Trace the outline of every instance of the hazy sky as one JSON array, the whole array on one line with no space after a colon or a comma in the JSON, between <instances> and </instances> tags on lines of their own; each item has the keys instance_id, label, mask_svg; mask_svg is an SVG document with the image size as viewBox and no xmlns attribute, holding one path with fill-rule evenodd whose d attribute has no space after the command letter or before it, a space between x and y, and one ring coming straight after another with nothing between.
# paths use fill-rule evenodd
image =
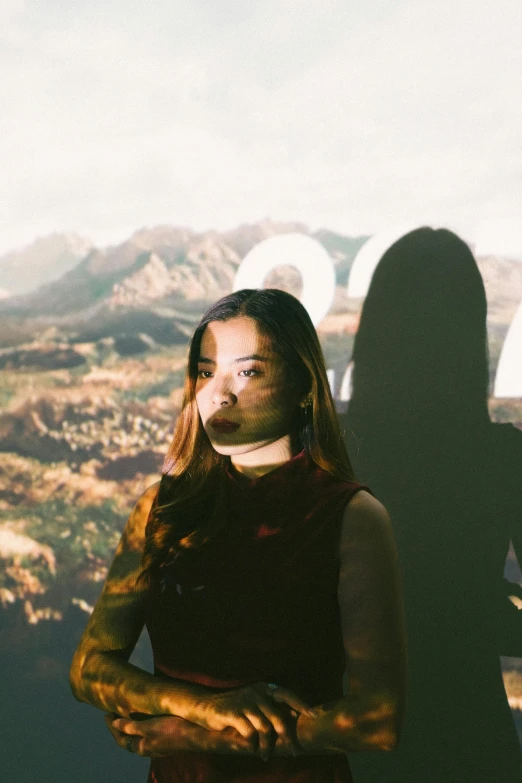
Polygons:
<instances>
[{"instance_id":1,"label":"hazy sky","mask_svg":"<svg viewBox=\"0 0 522 783\"><path fill-rule=\"evenodd\" d=\"M100 244L119 242L138 228L162 223L221 229L267 217L298 220L350 234L373 233L401 222L450 226L476 245L476 250L522 257L522 17L519 0L382 1L252 0L245 2L98 0L3 0L0 9L1 95L0 116L0 252L27 244L39 235L72 229Z\"/></svg>"}]
</instances>

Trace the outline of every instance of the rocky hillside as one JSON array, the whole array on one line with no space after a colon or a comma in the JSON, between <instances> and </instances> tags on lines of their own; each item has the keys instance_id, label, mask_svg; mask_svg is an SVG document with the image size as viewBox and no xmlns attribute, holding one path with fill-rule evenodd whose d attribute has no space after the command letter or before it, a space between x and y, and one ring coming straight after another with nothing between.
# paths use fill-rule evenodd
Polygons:
<instances>
[{"instance_id":1,"label":"rocky hillside","mask_svg":"<svg viewBox=\"0 0 522 783\"><path fill-rule=\"evenodd\" d=\"M12 295L23 295L37 288L41 285L59 278L65 273L75 267L92 249L92 243L74 233L60 234L56 233L39 239L21 250L15 250L0 256L0 299Z\"/></svg>"},{"instance_id":2,"label":"rocky hillside","mask_svg":"<svg viewBox=\"0 0 522 783\"><path fill-rule=\"evenodd\" d=\"M221 234L214 231L197 234L189 230L163 226L152 229L141 229L121 245L102 249L92 248L79 264L58 279L26 295L14 297L2 304L0 313L30 317L50 315L61 317L69 315L68 322L99 307L103 304L112 309L141 307L160 302L210 301L230 291L234 275L241 260L252 247L270 236L294 231L314 236L331 254L338 270L339 283L343 284L354 256L366 238L348 238L323 230L313 234L302 224L265 222L259 224L242 226L235 230ZM31 278L33 268L27 263L25 270L26 277Z\"/></svg>"},{"instance_id":3,"label":"rocky hillside","mask_svg":"<svg viewBox=\"0 0 522 783\"><path fill-rule=\"evenodd\" d=\"M44 284L29 293L0 300L0 350L12 352L15 347L23 351L54 329L55 340L74 344L107 338L117 340L124 354L141 353L155 344L173 344L186 341L194 323L209 304L231 291L237 269L243 257L254 245L271 236L296 231L314 236L331 253L337 272L339 284L345 285L353 258L366 238L349 238L324 230L312 235L303 224L265 221L258 224L241 226L230 232L210 231L198 234L187 229L167 226L139 230L119 246L104 248L91 248L83 259L58 279ZM298 291L300 283L289 267L272 273L267 284ZM22 367L28 357L11 354L0 358L0 366ZM24 266L27 280L32 276L32 266L28 261Z\"/></svg>"}]
</instances>

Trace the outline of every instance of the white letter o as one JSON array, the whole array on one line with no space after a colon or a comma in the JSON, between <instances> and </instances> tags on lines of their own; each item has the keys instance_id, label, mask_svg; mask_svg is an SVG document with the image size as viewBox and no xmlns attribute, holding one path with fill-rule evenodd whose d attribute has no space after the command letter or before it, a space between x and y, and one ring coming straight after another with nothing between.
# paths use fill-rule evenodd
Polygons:
<instances>
[{"instance_id":1,"label":"white letter o","mask_svg":"<svg viewBox=\"0 0 522 783\"><path fill-rule=\"evenodd\" d=\"M253 247L242 260L235 277L233 291L248 288L261 288L268 273L279 266L288 265L294 266L300 272L303 283L303 289L301 302L308 312L315 327L325 317L334 299L336 282L334 266L331 257L321 244L307 235L296 233L289 233L268 238Z\"/></svg>"}]
</instances>

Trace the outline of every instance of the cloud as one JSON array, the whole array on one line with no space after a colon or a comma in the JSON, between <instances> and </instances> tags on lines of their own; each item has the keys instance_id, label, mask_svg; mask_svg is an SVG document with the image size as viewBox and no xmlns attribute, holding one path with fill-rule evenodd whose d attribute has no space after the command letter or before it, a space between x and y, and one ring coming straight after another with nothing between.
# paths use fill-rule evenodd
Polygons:
<instances>
[{"instance_id":1,"label":"cloud","mask_svg":"<svg viewBox=\"0 0 522 783\"><path fill-rule=\"evenodd\" d=\"M38 234L68 228L103 243L120 239L139 226L165 222L220 229L263 217L291 218L352 233L372 233L404 220L445 224L471 237L486 227L500 253L505 246L522 254L522 242L514 221L521 211L520 189L522 133L522 73L519 51L521 29L518 0L479 1L470 14L467 0L432 5L399 1L357 7L333 0L320 5L308 0L210 4L114 2L35 4L10 1L2 44L9 75L0 86L2 106L0 155L3 249L28 243Z\"/></svg>"}]
</instances>

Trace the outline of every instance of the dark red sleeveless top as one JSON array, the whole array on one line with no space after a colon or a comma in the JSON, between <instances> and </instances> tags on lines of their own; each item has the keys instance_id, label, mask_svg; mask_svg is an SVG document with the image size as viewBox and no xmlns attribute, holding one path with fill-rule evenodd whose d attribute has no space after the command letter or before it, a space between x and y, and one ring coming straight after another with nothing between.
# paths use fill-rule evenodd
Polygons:
<instances>
[{"instance_id":1,"label":"dark red sleeveless top","mask_svg":"<svg viewBox=\"0 0 522 783\"><path fill-rule=\"evenodd\" d=\"M245 481L230 464L226 474L225 507L228 525L212 542L195 552L184 554L165 569L161 583L153 587L146 620L152 646L156 673L220 689L261 681L285 685L313 706L341 696L345 660L337 597L340 531L344 508L355 493L367 485L341 481L317 466L304 449L283 465L258 478ZM206 753L178 752L171 756L151 760L149 783L347 783L352 780L345 754L273 758L267 763L255 757Z\"/></svg>"}]
</instances>

